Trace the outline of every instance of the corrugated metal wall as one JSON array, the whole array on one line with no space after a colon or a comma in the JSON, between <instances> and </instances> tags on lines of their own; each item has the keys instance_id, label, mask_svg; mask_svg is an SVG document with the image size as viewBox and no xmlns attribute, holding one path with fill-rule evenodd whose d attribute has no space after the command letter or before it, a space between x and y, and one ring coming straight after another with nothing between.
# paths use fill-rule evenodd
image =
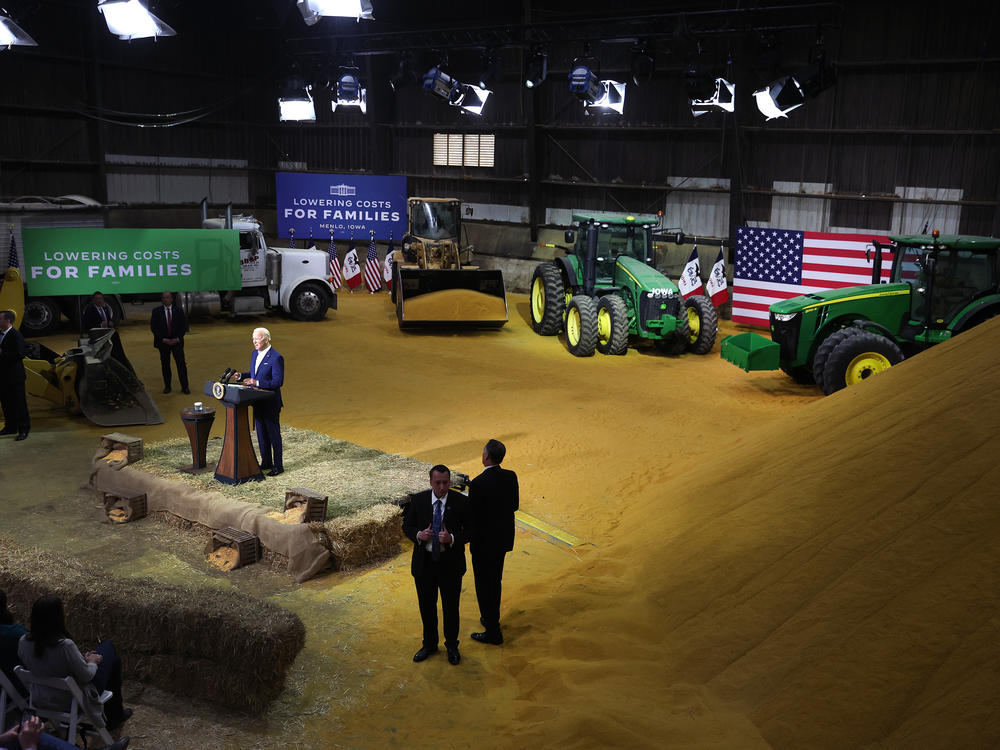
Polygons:
<instances>
[{"instance_id":1,"label":"corrugated metal wall","mask_svg":"<svg viewBox=\"0 0 1000 750\"><path fill-rule=\"evenodd\" d=\"M838 84L782 120L764 123L749 93L776 72L789 71L807 60L816 38L813 27L778 32L782 62L765 71L757 64L756 31L741 27L739 11L728 19L732 32L703 36L702 61L722 73L730 56L737 89L737 115L690 116L682 72L694 48L694 34L654 39L658 67L645 86L628 85L624 117L588 117L568 90L567 73L585 46L567 36L549 43L549 80L531 92L521 85L522 48L499 49L502 74L482 118L466 115L421 91L415 79L393 94L386 83L397 65L394 55L360 57L362 76L369 89L369 113L329 109L329 95L317 95L318 123L278 123L274 97L296 48L283 40L306 33L292 6L256 0L170 5L177 38L127 43L112 39L89 3L70 5L42 0L29 23L41 46L2 53L4 91L0 112L0 195L79 193L132 204L192 204L203 198L266 208L275 202L273 174L280 162L298 162L315 171L408 174L410 194L453 195L480 206L537 206L535 221L544 222L544 208L666 212L667 222L693 234L726 236L732 221L780 224L812 229L917 230L925 224L981 235L1000 232L1000 103L994 93L1000 68L999 11L994 3L845 2L823 29L823 48L838 67ZM434 132L495 132L496 166L490 169L433 166ZM602 77L628 80L631 44L593 41L589 52L600 60ZM473 80L480 51L454 49L449 64L458 79ZM181 158L183 164L114 164L108 154ZM535 19L572 18L559 3L531 2ZM347 33L331 39L327 65L342 59L352 43ZM414 69L418 76L441 55L415 49ZM200 160L238 160L244 167L208 168ZM378 13L404 12L404 3L385 0ZM461 26L462 5L440 16ZM738 216L730 216L732 185L738 185ZM690 8L737 7L736 3L695 3ZM182 120L175 127L134 127L141 118L147 126Z\"/></svg>"}]
</instances>

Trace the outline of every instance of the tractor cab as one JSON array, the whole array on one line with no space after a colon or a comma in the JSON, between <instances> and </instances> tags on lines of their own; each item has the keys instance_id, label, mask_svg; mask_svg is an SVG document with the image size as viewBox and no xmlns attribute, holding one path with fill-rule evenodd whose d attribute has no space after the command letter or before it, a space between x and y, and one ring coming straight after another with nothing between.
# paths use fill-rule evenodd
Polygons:
<instances>
[{"instance_id":1,"label":"tractor cab","mask_svg":"<svg viewBox=\"0 0 1000 750\"><path fill-rule=\"evenodd\" d=\"M963 328L967 318L979 309L978 300L998 293L998 263L1000 240L993 238L915 235L892 237L893 245L879 247L879 250L893 249L892 283L907 283L910 287L910 320L900 333L902 339L912 339L924 332L957 330Z\"/></svg>"},{"instance_id":2,"label":"tractor cab","mask_svg":"<svg viewBox=\"0 0 1000 750\"><path fill-rule=\"evenodd\" d=\"M653 255L652 237L660 222L659 216L628 216L595 214L591 215L575 214L572 219L581 227L576 234L574 252L581 260L585 268L592 261L594 265L593 279L596 287L616 287L620 283L616 260L621 257L629 257L651 266L654 260Z\"/></svg>"}]
</instances>

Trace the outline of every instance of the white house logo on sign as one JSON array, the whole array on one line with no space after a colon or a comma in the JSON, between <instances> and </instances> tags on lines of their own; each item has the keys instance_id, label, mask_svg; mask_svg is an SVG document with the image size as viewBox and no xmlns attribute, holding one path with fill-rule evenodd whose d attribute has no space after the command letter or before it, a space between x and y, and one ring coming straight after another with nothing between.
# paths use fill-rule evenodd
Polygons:
<instances>
[{"instance_id":1,"label":"white house logo on sign","mask_svg":"<svg viewBox=\"0 0 1000 750\"><path fill-rule=\"evenodd\" d=\"M357 191L355 186L344 184L330 185L330 195L341 196L351 196L356 195Z\"/></svg>"}]
</instances>

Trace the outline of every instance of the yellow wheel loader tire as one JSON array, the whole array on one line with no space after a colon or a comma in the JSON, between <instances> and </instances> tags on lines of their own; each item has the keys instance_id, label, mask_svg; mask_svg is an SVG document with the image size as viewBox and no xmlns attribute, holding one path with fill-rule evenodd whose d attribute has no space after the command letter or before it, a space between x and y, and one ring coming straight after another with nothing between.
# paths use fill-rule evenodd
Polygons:
<instances>
[{"instance_id":1,"label":"yellow wheel loader tire","mask_svg":"<svg viewBox=\"0 0 1000 750\"><path fill-rule=\"evenodd\" d=\"M569 351L575 356L582 357L592 356L595 352L598 338L597 327L597 305L594 298L584 295L577 295L572 298L567 309L566 324L566 334Z\"/></svg>"},{"instance_id":2,"label":"yellow wheel loader tire","mask_svg":"<svg viewBox=\"0 0 1000 750\"><path fill-rule=\"evenodd\" d=\"M847 386L854 385L872 376L885 371L902 360L904 356L897 344L887 337L857 328L843 329L848 332L830 354L825 364L823 382L824 392L829 395Z\"/></svg>"},{"instance_id":3,"label":"yellow wheel loader tire","mask_svg":"<svg viewBox=\"0 0 1000 750\"><path fill-rule=\"evenodd\" d=\"M562 329L566 291L560 270L552 263L542 263L537 266L534 272L531 285L530 306L532 328L538 335L556 335Z\"/></svg>"},{"instance_id":4,"label":"yellow wheel loader tire","mask_svg":"<svg viewBox=\"0 0 1000 750\"><path fill-rule=\"evenodd\" d=\"M689 331L687 349L693 353L703 355L708 353L713 349L718 329L718 317L711 300L703 296L693 296L685 301L688 326Z\"/></svg>"},{"instance_id":5,"label":"yellow wheel loader tire","mask_svg":"<svg viewBox=\"0 0 1000 750\"><path fill-rule=\"evenodd\" d=\"M628 347L629 326L627 309L624 300L616 294L609 294L600 298L597 308L597 350L603 354L610 355L624 355Z\"/></svg>"}]
</instances>

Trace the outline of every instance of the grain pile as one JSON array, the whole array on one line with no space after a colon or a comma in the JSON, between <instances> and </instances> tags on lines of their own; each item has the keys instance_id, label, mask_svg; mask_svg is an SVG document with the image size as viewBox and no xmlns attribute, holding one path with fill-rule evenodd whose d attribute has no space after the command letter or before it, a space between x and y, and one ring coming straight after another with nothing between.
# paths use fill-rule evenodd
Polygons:
<instances>
[{"instance_id":1,"label":"grain pile","mask_svg":"<svg viewBox=\"0 0 1000 750\"><path fill-rule=\"evenodd\" d=\"M468 289L448 289L428 293L404 300L404 321L499 321L508 319L505 302L503 298Z\"/></svg>"},{"instance_id":2,"label":"grain pile","mask_svg":"<svg viewBox=\"0 0 1000 750\"><path fill-rule=\"evenodd\" d=\"M239 554L238 550L230 546L223 546L214 550L208 554L207 559L208 563L224 571L231 571L237 567L239 560Z\"/></svg>"}]
</instances>

